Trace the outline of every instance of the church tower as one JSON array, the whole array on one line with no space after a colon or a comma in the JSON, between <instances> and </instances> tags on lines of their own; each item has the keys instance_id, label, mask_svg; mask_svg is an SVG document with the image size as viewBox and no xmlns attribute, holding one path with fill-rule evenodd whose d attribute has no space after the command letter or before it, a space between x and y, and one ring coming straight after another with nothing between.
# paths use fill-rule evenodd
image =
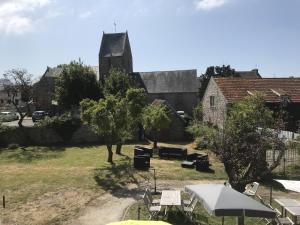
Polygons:
<instances>
[{"instance_id":1,"label":"church tower","mask_svg":"<svg viewBox=\"0 0 300 225\"><path fill-rule=\"evenodd\" d=\"M126 30L126 33L113 33L105 34L103 31L103 35L99 53L99 78L101 82L104 82L108 75L111 68L117 68L123 70L126 74L133 73L133 66L131 49L128 34Z\"/></svg>"}]
</instances>

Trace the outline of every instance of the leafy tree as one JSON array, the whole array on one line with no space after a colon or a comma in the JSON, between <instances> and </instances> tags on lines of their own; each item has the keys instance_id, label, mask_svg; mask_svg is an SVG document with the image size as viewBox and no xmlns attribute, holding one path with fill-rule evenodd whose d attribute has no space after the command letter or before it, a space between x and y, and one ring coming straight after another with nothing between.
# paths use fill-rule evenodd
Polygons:
<instances>
[{"instance_id":1,"label":"leafy tree","mask_svg":"<svg viewBox=\"0 0 300 225\"><path fill-rule=\"evenodd\" d=\"M243 191L246 184L259 180L270 174L279 164L285 150L285 145L282 139L278 135L277 129L273 130L269 128L278 128L278 132L280 130L279 121L274 121L272 113L266 106L262 95L258 94L254 96L251 96L240 102L233 105L229 111L224 127L217 129L207 125L208 124L202 124L202 130L198 129L199 135L205 135L210 141L210 145L215 153L219 156L224 165L226 173L228 174L230 184L238 191ZM278 152L277 156L273 163L267 165L266 160L266 150L272 150Z\"/></svg>"},{"instance_id":2,"label":"leafy tree","mask_svg":"<svg viewBox=\"0 0 300 225\"><path fill-rule=\"evenodd\" d=\"M81 61L77 62L73 60L70 64L66 65L62 65L63 69L61 75L56 79L55 86L56 98L59 105L69 110L73 106L79 106L81 100L88 98L89 99L98 100L102 97L102 93L100 83L96 80L96 75L92 68L83 64Z\"/></svg>"},{"instance_id":3,"label":"leafy tree","mask_svg":"<svg viewBox=\"0 0 300 225\"><path fill-rule=\"evenodd\" d=\"M81 118L85 125L86 124L100 137L104 140L107 147L108 153L108 162L113 164L113 157L112 146L120 141L125 141L131 137L131 132L130 127L128 123L128 113L125 99L120 99L112 95L110 95L103 99L97 102L93 100L86 99L81 102Z\"/></svg>"},{"instance_id":4,"label":"leafy tree","mask_svg":"<svg viewBox=\"0 0 300 225\"><path fill-rule=\"evenodd\" d=\"M27 70L23 69L11 69L3 74L4 78L8 81L4 86L4 89L8 95L9 96L11 96L11 102L15 108L15 110L20 114L18 124L21 129L23 127L22 123L24 119L30 111L30 106L32 103L33 96L32 75L27 72ZM23 107L19 104L18 100L20 99L25 105L25 109L26 107L25 113L22 109Z\"/></svg>"},{"instance_id":5,"label":"leafy tree","mask_svg":"<svg viewBox=\"0 0 300 225\"><path fill-rule=\"evenodd\" d=\"M203 110L202 103L199 103L193 110L193 121L202 121L203 119Z\"/></svg>"},{"instance_id":6,"label":"leafy tree","mask_svg":"<svg viewBox=\"0 0 300 225\"><path fill-rule=\"evenodd\" d=\"M199 92L200 98L201 100L203 97L208 84L211 77L234 77L239 76L235 71L235 70L230 67L230 65L225 66L225 65L221 66L212 66L208 67L205 73L200 76L200 81L201 87Z\"/></svg>"},{"instance_id":7,"label":"leafy tree","mask_svg":"<svg viewBox=\"0 0 300 225\"><path fill-rule=\"evenodd\" d=\"M120 97L125 97L126 95L127 90L132 87L131 81L129 76L121 70L116 68L112 68L110 71L109 75L105 81L104 86L104 94L107 95L114 95Z\"/></svg>"},{"instance_id":8,"label":"leafy tree","mask_svg":"<svg viewBox=\"0 0 300 225\"><path fill-rule=\"evenodd\" d=\"M163 130L168 128L170 126L171 120L167 107L162 105L154 105L152 104L144 108L142 116L143 125L146 132L147 133L153 133L154 137L154 149L157 149L158 133Z\"/></svg>"},{"instance_id":9,"label":"leafy tree","mask_svg":"<svg viewBox=\"0 0 300 225\"><path fill-rule=\"evenodd\" d=\"M121 70L117 68L112 68L109 73L109 75L106 79L103 87L104 93L104 95L113 95L119 98L126 98L126 94L129 89L133 87L132 82L129 75L125 73ZM122 142L121 140L117 143L116 148L116 154L121 154Z\"/></svg>"}]
</instances>

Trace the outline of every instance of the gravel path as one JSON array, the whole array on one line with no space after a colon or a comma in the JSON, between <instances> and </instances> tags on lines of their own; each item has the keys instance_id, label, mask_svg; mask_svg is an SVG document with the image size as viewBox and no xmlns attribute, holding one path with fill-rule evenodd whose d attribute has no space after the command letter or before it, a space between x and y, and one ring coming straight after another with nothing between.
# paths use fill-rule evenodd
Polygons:
<instances>
[{"instance_id":1,"label":"gravel path","mask_svg":"<svg viewBox=\"0 0 300 225\"><path fill-rule=\"evenodd\" d=\"M105 225L108 223L114 222L122 220L122 218L126 209L140 198L142 193L137 187L136 185L132 185L127 188L117 191L113 193L106 193L90 203L85 209L81 212L79 217L68 223L68 225Z\"/></svg>"},{"instance_id":2,"label":"gravel path","mask_svg":"<svg viewBox=\"0 0 300 225\"><path fill-rule=\"evenodd\" d=\"M140 188L136 185L132 185L124 189L117 191L113 193L107 193L93 201L81 212L79 217L68 223L68 225L105 225L108 223L114 222L122 220L124 213L128 207L135 203L137 200L141 199L143 193L145 188L149 184L140 184ZM183 190L184 186L188 184L203 183L221 183L225 181L211 181L213 180L205 181L173 181L158 181L158 190L160 191L163 189L178 189Z\"/></svg>"}]
</instances>

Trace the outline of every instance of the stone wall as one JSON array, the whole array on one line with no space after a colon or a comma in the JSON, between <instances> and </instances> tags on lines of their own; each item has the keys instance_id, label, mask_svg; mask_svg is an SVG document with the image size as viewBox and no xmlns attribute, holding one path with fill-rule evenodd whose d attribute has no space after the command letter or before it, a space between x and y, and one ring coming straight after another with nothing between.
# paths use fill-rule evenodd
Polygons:
<instances>
[{"instance_id":1,"label":"stone wall","mask_svg":"<svg viewBox=\"0 0 300 225\"><path fill-rule=\"evenodd\" d=\"M183 111L187 113L188 115L192 116L193 110L197 105L199 101L198 94L199 93L195 93L189 92L191 93L151 93L147 94L148 102L151 103L156 99L160 99L165 100L177 111Z\"/></svg>"},{"instance_id":2,"label":"stone wall","mask_svg":"<svg viewBox=\"0 0 300 225\"><path fill-rule=\"evenodd\" d=\"M64 142L62 138L52 129L48 128L32 127L24 127L23 129L17 128L13 128L9 129L4 133L0 134L1 145L8 145L12 143L22 145L38 145L45 146L61 144L82 144L101 143L101 139L100 139L90 130L86 126L82 126L76 131L75 131L72 137L69 141Z\"/></svg>"},{"instance_id":3,"label":"stone wall","mask_svg":"<svg viewBox=\"0 0 300 225\"><path fill-rule=\"evenodd\" d=\"M209 122L219 127L223 127L226 117L226 110L227 102L224 96L218 87L216 83L213 78L211 78L209 83L205 92L202 103L203 109L203 120L207 122ZM215 98L215 107L211 107L210 104L210 96L214 96Z\"/></svg>"}]
</instances>

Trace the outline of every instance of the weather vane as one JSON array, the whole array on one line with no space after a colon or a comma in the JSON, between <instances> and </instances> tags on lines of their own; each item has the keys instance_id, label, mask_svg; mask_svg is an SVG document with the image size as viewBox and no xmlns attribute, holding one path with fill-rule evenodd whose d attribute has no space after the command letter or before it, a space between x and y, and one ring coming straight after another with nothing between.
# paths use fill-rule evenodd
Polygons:
<instances>
[{"instance_id":1,"label":"weather vane","mask_svg":"<svg viewBox=\"0 0 300 225\"><path fill-rule=\"evenodd\" d=\"M114 22L114 26L115 32L115 34L117 29L116 28L117 25L116 22Z\"/></svg>"}]
</instances>

